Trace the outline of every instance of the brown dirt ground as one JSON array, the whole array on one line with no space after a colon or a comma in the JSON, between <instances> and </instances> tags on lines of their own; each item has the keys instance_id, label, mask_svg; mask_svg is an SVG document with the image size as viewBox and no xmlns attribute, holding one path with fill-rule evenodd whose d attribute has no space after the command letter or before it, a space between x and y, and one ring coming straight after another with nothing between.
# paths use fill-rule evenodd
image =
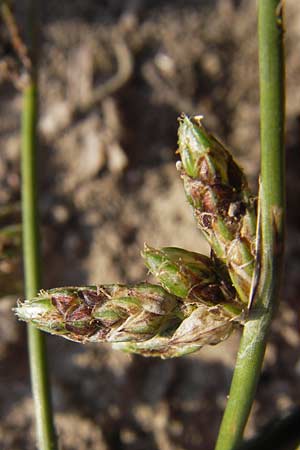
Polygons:
<instances>
[{"instance_id":1,"label":"brown dirt ground","mask_svg":"<svg viewBox=\"0 0 300 450\"><path fill-rule=\"evenodd\" d=\"M208 248L196 228L175 167L177 117L182 112L204 115L206 124L228 144L248 175L254 190L259 168L259 131L258 80L255 2L239 0L199 1L95 1L48 0L43 7L40 83L40 207L43 226L43 245L44 287L138 281L148 278L139 253L145 241L154 246L173 245L207 253ZM55 415L61 448L68 450L108 449L153 450L207 450L213 447L233 368L239 337L238 332L226 342L186 357L167 361L125 355L105 345L79 345L53 337L47 338ZM286 273L282 304L274 322L257 396L247 433L251 435L276 414L300 402L299 315L300 286L299 267L300 243L299 219L300 171L300 93L299 89L300 11L297 0L289 0L287 7L287 159L288 219ZM0 425L1 447L5 450L30 449L34 447L33 413L27 359L25 327L16 321L10 309L16 303L16 294L1 299L0 350ZM0 85L1 100L0 205L18 201L20 197L20 170L19 165L21 96L7 81ZM24 2L16 2L16 16L23 31Z\"/></svg>"}]
</instances>

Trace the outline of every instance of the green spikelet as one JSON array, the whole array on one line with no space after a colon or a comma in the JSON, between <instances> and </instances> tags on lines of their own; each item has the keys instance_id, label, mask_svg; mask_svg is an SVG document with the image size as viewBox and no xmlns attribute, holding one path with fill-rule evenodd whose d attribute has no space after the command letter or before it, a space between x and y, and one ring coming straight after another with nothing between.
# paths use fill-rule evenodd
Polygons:
<instances>
[{"instance_id":1,"label":"green spikelet","mask_svg":"<svg viewBox=\"0 0 300 450\"><path fill-rule=\"evenodd\" d=\"M146 265L150 271L167 291L184 299L185 302L201 302L209 306L218 305L231 312L240 313L244 306L238 297L234 288L233 288L224 265L206 256L179 248L171 247L167 247L160 249L155 249L145 244L142 254Z\"/></svg>"},{"instance_id":2,"label":"green spikelet","mask_svg":"<svg viewBox=\"0 0 300 450\"><path fill-rule=\"evenodd\" d=\"M228 150L213 136L206 131L198 117L190 119L184 115L180 121L178 135L179 153L182 161L177 165L182 177L187 198L192 207L199 227L206 237L215 254L223 263L227 265L230 277L242 301L248 303L254 266L256 223L255 201L249 190L246 179L240 167L236 164Z\"/></svg>"},{"instance_id":3,"label":"green spikelet","mask_svg":"<svg viewBox=\"0 0 300 450\"><path fill-rule=\"evenodd\" d=\"M199 349L206 344L215 344L227 338L239 321L239 317L235 313L227 311L217 305L212 307L194 302L187 302L169 293L159 286L145 283L132 286L116 285L58 288L47 291L42 291L38 297L19 304L15 311L19 319L32 323L40 329L55 335L59 335L75 342L106 342L117 344L122 350L141 354L145 356L158 356L165 358L179 356Z\"/></svg>"}]
</instances>

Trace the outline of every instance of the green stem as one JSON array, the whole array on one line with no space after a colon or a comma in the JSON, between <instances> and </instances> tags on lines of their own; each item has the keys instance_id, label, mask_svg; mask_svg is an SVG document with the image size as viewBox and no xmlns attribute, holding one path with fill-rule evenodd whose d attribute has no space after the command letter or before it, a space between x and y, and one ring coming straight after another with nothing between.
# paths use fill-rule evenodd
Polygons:
<instances>
[{"instance_id":1,"label":"green stem","mask_svg":"<svg viewBox=\"0 0 300 450\"><path fill-rule=\"evenodd\" d=\"M234 450L241 441L253 401L259 377L265 351L268 333L272 318L277 305L282 271L285 193L284 182L284 64L282 12L280 8L281 0L259 0L259 20L258 24L259 38L260 89L261 125L261 187L260 194L261 216L261 237L262 243L261 260L262 264L260 280L257 293L257 298L249 319L245 326L238 354L228 401L222 422L215 450Z\"/></svg>"},{"instance_id":2,"label":"green stem","mask_svg":"<svg viewBox=\"0 0 300 450\"><path fill-rule=\"evenodd\" d=\"M37 132L37 86L35 74L33 74L28 85L24 91L23 98L21 168L22 172L22 210L23 232L23 249L26 295L28 299L36 295L40 287L41 277L39 247L39 231L37 209L37 179L36 162L37 144L36 140ZM28 329L28 338L31 379L35 408L35 414L37 430L38 446L39 450L56 450L56 440L53 422L47 368L45 340L44 335L34 327L29 324Z\"/></svg>"}]
</instances>

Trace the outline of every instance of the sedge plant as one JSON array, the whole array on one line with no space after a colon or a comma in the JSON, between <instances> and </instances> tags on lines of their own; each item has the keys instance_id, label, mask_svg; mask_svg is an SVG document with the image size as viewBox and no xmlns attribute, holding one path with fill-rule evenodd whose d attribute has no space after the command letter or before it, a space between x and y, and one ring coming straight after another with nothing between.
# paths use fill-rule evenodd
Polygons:
<instances>
[{"instance_id":1,"label":"sedge plant","mask_svg":"<svg viewBox=\"0 0 300 450\"><path fill-rule=\"evenodd\" d=\"M148 269L156 278L158 285L145 282L134 285L104 284L93 286L54 288L37 294L38 285L37 244L32 233L36 228L33 188L33 141L28 137L33 135L33 108L36 87L31 86L25 95L28 110L24 117L24 144L23 165L24 187L24 235L28 275L27 299L14 309L18 317L30 323L32 349L36 345L38 332L35 327L77 342L110 342L115 348L145 356L176 357L196 351L206 344L215 345L228 337L236 328L243 327L243 333L229 397L215 450L236 450L242 440L244 430L253 400L263 358L269 329L278 299L282 266L284 221L283 140L284 133L283 34L282 3L277 0L259 0L259 44L261 111L261 182L258 202L250 190L245 175L227 148L204 127L201 116L189 117L182 115L179 121L178 140L178 153L181 159L177 165L188 201L191 206L198 226L211 246L211 256L207 257L184 249L169 247L158 249L145 245L142 255ZM32 359L32 367L36 367L37 361Z\"/></svg>"}]
</instances>

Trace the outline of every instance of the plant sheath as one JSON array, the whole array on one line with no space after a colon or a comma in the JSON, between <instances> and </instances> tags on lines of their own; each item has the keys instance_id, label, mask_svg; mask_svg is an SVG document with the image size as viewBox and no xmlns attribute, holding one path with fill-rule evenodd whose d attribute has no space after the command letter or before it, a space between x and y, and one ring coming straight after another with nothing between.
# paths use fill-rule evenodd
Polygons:
<instances>
[{"instance_id":1,"label":"plant sheath","mask_svg":"<svg viewBox=\"0 0 300 450\"><path fill-rule=\"evenodd\" d=\"M284 170L284 75L283 20L282 1L276 0L260 0L258 9L259 59L260 101L261 115L260 119L261 135L261 180L260 195L261 217L261 268L256 300L244 329L233 377L229 397L216 444L216 450L234 450L240 444L253 401L263 360L269 328L278 301L283 258L284 209L285 205Z\"/></svg>"},{"instance_id":2,"label":"plant sheath","mask_svg":"<svg viewBox=\"0 0 300 450\"><path fill-rule=\"evenodd\" d=\"M26 296L30 297L35 296L40 287L41 276L39 248L39 232L37 208L37 173L36 168L37 138L37 93L36 72L32 71L28 85L24 89L23 99L22 120L21 170L22 174L22 205L23 239L24 273L25 278ZM56 450L56 440L53 422L47 367L44 335L33 326L28 325L28 338L31 379L35 408L38 446L39 450ZM31 20L33 15L31 10L29 14Z\"/></svg>"}]
</instances>

